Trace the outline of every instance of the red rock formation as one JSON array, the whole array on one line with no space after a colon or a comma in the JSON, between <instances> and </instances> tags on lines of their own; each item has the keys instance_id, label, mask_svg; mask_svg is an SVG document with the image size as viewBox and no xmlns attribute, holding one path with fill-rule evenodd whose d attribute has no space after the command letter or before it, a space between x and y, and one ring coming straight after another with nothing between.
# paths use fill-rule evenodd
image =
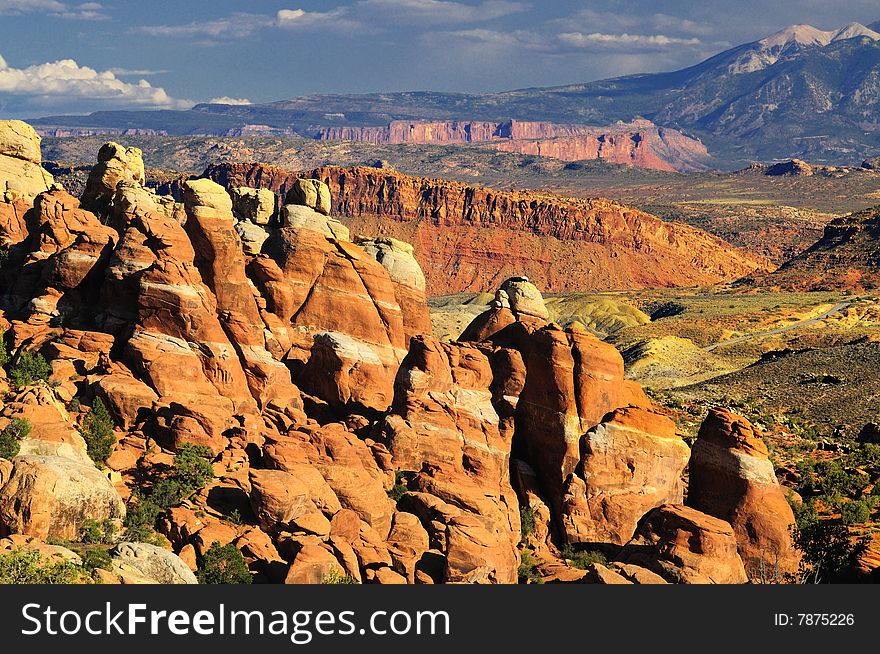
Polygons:
<instances>
[{"instance_id":1,"label":"red rock formation","mask_svg":"<svg viewBox=\"0 0 880 654\"><path fill-rule=\"evenodd\" d=\"M638 565L654 572L672 583L705 584L740 584L749 581L742 562L737 552L737 543L732 528L728 523L688 507L668 504L653 510L645 517L632 541L625 546L616 560L622 563Z\"/></svg>"},{"instance_id":2,"label":"red rock formation","mask_svg":"<svg viewBox=\"0 0 880 654\"><path fill-rule=\"evenodd\" d=\"M421 518L432 539L446 556L445 581L513 583L517 576L518 557L513 545L519 540L518 502L509 481L509 459L511 443L499 429L499 418L493 406L493 371L487 354L475 346L460 344L443 344L433 339L419 337L412 340L410 352L402 363L396 379L394 404L382 427L395 469L417 473L408 486L416 495L401 502ZM442 500L442 508L420 499L420 493Z\"/></svg>"},{"instance_id":3,"label":"red rock formation","mask_svg":"<svg viewBox=\"0 0 880 654\"><path fill-rule=\"evenodd\" d=\"M766 445L757 430L745 419L720 408L711 411L702 425L690 459L688 505L729 522L735 531L740 554L750 575L758 581L782 579L797 572L801 557L793 545L791 530L795 523L793 512L775 475Z\"/></svg>"},{"instance_id":4,"label":"red rock formation","mask_svg":"<svg viewBox=\"0 0 880 654\"><path fill-rule=\"evenodd\" d=\"M581 441L582 460L580 469L567 479L563 503L563 525L568 543L595 542L624 544L631 539L641 518L651 509L661 505L682 503L684 486L682 475L691 451L678 434L675 424L667 417L645 409L629 407L614 411L584 435Z\"/></svg>"},{"instance_id":5,"label":"red rock formation","mask_svg":"<svg viewBox=\"0 0 880 654\"><path fill-rule=\"evenodd\" d=\"M334 198L334 209L356 233L366 236L390 236L413 244L415 256L425 273L429 295L497 287L505 278L525 274L546 292L701 285L739 278L755 270L768 270L769 262L746 253L705 232L679 223L666 222L649 214L603 199L588 200L525 192L501 192L454 182L410 177L393 171L367 168L323 168L308 174L328 182ZM204 174L227 187L265 185L279 193L291 188L297 175L262 165L228 165L212 166Z\"/></svg>"},{"instance_id":6,"label":"red rock formation","mask_svg":"<svg viewBox=\"0 0 880 654\"><path fill-rule=\"evenodd\" d=\"M682 171L703 170L709 157L708 152L702 143L671 129L659 128L649 121L641 120L601 127L510 120L502 123L462 121L423 122L417 121L393 121L386 127L333 127L321 129L316 136L321 140L342 140L366 142L378 144L422 144L487 143L498 150L551 157L568 161L596 160L668 171Z\"/></svg>"},{"instance_id":7,"label":"red rock formation","mask_svg":"<svg viewBox=\"0 0 880 654\"><path fill-rule=\"evenodd\" d=\"M32 210L14 200L2 214L6 238L16 244L2 271L15 285L0 298L1 323L11 355L38 350L50 360L50 380L13 391L0 373L0 429L23 417L34 424L14 461L0 461L0 535L77 538L86 518L120 521L125 498L131 507L159 488L183 443L204 444L215 476L182 503L167 509L152 525L181 557L143 550L183 573L199 565L214 542L238 547L257 582L318 583L340 574L360 583L513 583L518 578L521 502L533 511L535 527L526 540L549 560L547 579L572 581L584 576L558 560L558 546L591 541L620 544L631 535L641 514L664 502L680 502L684 447L668 420L648 410L649 402L637 385L624 379L622 361L614 348L579 329L547 324L548 312L538 288L521 275L504 281L491 308L465 331L475 342L443 344L422 333L430 329L423 275L407 244L383 236L351 242L346 227L323 213L333 206L322 182L299 182L277 220L269 219L270 198L238 190L239 216L228 193L209 179L182 182L183 205L150 194L132 180L102 186L109 227L61 190L40 193ZM610 582L738 581L734 535L728 524L688 508L666 507L649 514L626 552L641 559L593 569L589 580ZM457 205L477 212L460 220L493 223L499 202L525 226L586 244L591 240L568 224L556 225L540 205L558 200L499 198L464 186ZM416 218L414 187L411 178L379 178L339 171L325 177L349 205L357 200ZM88 412L72 400L102 398L115 420L115 446L102 473L90 459L82 435ZM143 570L120 554L107 581L144 579ZM433 202L452 200L452 187L436 186ZM350 186L374 180L398 186L365 190ZM614 221L573 217L604 231ZM516 491L509 475L514 450ZM242 206L244 196L260 202Z\"/></svg>"}]
</instances>

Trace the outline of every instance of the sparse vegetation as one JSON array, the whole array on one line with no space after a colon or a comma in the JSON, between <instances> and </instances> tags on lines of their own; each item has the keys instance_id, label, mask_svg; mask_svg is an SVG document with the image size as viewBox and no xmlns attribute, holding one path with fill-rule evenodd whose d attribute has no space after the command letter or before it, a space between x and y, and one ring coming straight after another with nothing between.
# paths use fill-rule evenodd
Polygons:
<instances>
[{"instance_id":1,"label":"sparse vegetation","mask_svg":"<svg viewBox=\"0 0 880 654\"><path fill-rule=\"evenodd\" d=\"M520 584L542 584L543 582L537 570L538 561L530 549L524 549L521 553L520 564L518 570L518 579Z\"/></svg>"},{"instance_id":2,"label":"sparse vegetation","mask_svg":"<svg viewBox=\"0 0 880 654\"><path fill-rule=\"evenodd\" d=\"M562 557L571 565L576 568L583 569L587 569L593 564L607 565L608 562L606 557L601 551L595 550L579 550L568 544L562 551Z\"/></svg>"},{"instance_id":3,"label":"sparse vegetation","mask_svg":"<svg viewBox=\"0 0 880 654\"><path fill-rule=\"evenodd\" d=\"M530 536L534 533L536 524L535 522L536 516L536 511L529 506L521 506L520 509L521 533L521 543L526 544Z\"/></svg>"},{"instance_id":4,"label":"sparse vegetation","mask_svg":"<svg viewBox=\"0 0 880 654\"><path fill-rule=\"evenodd\" d=\"M866 546L864 540L853 540L846 526L830 519L821 517L815 503L811 501L800 503L788 498L795 516L796 524L793 530L794 541L803 556L799 573L801 583L828 583L844 580L853 569L857 559Z\"/></svg>"},{"instance_id":5,"label":"sparse vegetation","mask_svg":"<svg viewBox=\"0 0 880 654\"><path fill-rule=\"evenodd\" d=\"M106 520L100 523L90 518L86 518L83 523L80 529L80 542L90 544L107 544L113 542L116 536L114 524L110 521Z\"/></svg>"},{"instance_id":6,"label":"sparse vegetation","mask_svg":"<svg viewBox=\"0 0 880 654\"><path fill-rule=\"evenodd\" d=\"M32 429L31 423L26 419L12 419L9 424L0 431L0 458L10 460L19 454L20 450L20 441L28 436Z\"/></svg>"},{"instance_id":7,"label":"sparse vegetation","mask_svg":"<svg viewBox=\"0 0 880 654\"><path fill-rule=\"evenodd\" d=\"M344 574L334 567L321 579L321 585L354 585L358 584L357 580L353 577L347 574Z\"/></svg>"},{"instance_id":8,"label":"sparse vegetation","mask_svg":"<svg viewBox=\"0 0 880 654\"><path fill-rule=\"evenodd\" d=\"M402 497L408 490L406 482L407 482L407 473L404 471L397 471L395 474L395 483L391 489L387 493L390 499L392 499L395 503L400 501Z\"/></svg>"},{"instance_id":9,"label":"sparse vegetation","mask_svg":"<svg viewBox=\"0 0 880 654\"><path fill-rule=\"evenodd\" d=\"M242 553L232 544L222 545L216 540L205 554L197 574L198 581L203 584L252 584L252 578Z\"/></svg>"},{"instance_id":10,"label":"sparse vegetation","mask_svg":"<svg viewBox=\"0 0 880 654\"><path fill-rule=\"evenodd\" d=\"M93 402L90 410L83 421L82 435L87 445L87 451L92 460L101 465L105 464L111 453L116 442L114 431L114 423L105 405L101 399L96 397Z\"/></svg>"},{"instance_id":11,"label":"sparse vegetation","mask_svg":"<svg viewBox=\"0 0 880 654\"><path fill-rule=\"evenodd\" d=\"M0 555L0 584L64 584L91 583L91 577L83 568L69 561L46 561L36 550L16 549Z\"/></svg>"},{"instance_id":12,"label":"sparse vegetation","mask_svg":"<svg viewBox=\"0 0 880 654\"><path fill-rule=\"evenodd\" d=\"M51 373L51 368L48 362L42 354L23 350L13 362L8 371L10 380L16 388L20 388L35 384L41 381L47 381Z\"/></svg>"},{"instance_id":13,"label":"sparse vegetation","mask_svg":"<svg viewBox=\"0 0 880 654\"><path fill-rule=\"evenodd\" d=\"M112 570L112 558L106 548L90 548L80 552L80 556L83 563L83 567L93 575L95 571L99 569L108 570Z\"/></svg>"}]
</instances>

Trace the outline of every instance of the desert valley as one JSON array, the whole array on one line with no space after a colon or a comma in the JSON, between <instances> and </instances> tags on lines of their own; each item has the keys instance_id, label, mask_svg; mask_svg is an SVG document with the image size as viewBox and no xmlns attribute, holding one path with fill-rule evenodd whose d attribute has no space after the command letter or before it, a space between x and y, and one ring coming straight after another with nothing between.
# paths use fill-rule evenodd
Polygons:
<instances>
[{"instance_id":1,"label":"desert valley","mask_svg":"<svg viewBox=\"0 0 880 654\"><path fill-rule=\"evenodd\" d=\"M880 22L825 31L800 24L678 71L495 94L404 93L308 96L266 104L203 103L186 110L96 112L0 122L0 581L24 583L550 584L759 584L876 581L880 572L880 94Z\"/></svg>"}]
</instances>

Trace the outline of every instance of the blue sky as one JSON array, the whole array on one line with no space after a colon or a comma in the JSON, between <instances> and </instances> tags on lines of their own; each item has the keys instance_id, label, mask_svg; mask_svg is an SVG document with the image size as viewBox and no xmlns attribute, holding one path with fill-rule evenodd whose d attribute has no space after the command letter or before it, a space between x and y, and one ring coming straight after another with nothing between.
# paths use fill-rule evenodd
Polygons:
<instances>
[{"instance_id":1,"label":"blue sky","mask_svg":"<svg viewBox=\"0 0 880 654\"><path fill-rule=\"evenodd\" d=\"M622 74L676 69L697 62L732 45L752 41L793 23L808 23L827 30L854 21L869 23L880 20L878 0L806 0L768 4L765 0L655 0L651 2L612 0L289 0L215 1L127 0L91 2L59 0L0 0L0 117L27 117L118 108L185 108L195 102L224 98L259 103L307 94L415 90L479 92L583 82Z\"/></svg>"}]
</instances>

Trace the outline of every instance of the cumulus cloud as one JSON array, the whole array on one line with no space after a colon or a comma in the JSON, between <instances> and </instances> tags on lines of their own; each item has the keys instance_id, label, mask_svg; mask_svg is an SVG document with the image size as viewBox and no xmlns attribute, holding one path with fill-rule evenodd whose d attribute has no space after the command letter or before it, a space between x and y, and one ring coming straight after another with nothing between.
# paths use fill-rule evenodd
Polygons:
<instances>
[{"instance_id":1,"label":"cumulus cloud","mask_svg":"<svg viewBox=\"0 0 880 654\"><path fill-rule=\"evenodd\" d=\"M245 106L254 104L251 100L244 98L236 98L225 96L214 98L208 101L209 104L217 104L239 106Z\"/></svg>"},{"instance_id":2,"label":"cumulus cloud","mask_svg":"<svg viewBox=\"0 0 880 654\"><path fill-rule=\"evenodd\" d=\"M162 88L153 86L143 78L133 84L120 80L111 70L99 71L89 67L80 65L72 59L67 59L20 68L12 67L0 56L0 104L5 112L31 112L62 107L69 112L72 107L82 111L110 108L153 108L182 109L192 106L192 102L171 97Z\"/></svg>"},{"instance_id":3,"label":"cumulus cloud","mask_svg":"<svg viewBox=\"0 0 880 654\"><path fill-rule=\"evenodd\" d=\"M83 20L105 20L109 18L103 5L95 2L89 2L77 4L65 3L58 0L0 0L0 15L19 15L37 13L68 19Z\"/></svg>"}]
</instances>

